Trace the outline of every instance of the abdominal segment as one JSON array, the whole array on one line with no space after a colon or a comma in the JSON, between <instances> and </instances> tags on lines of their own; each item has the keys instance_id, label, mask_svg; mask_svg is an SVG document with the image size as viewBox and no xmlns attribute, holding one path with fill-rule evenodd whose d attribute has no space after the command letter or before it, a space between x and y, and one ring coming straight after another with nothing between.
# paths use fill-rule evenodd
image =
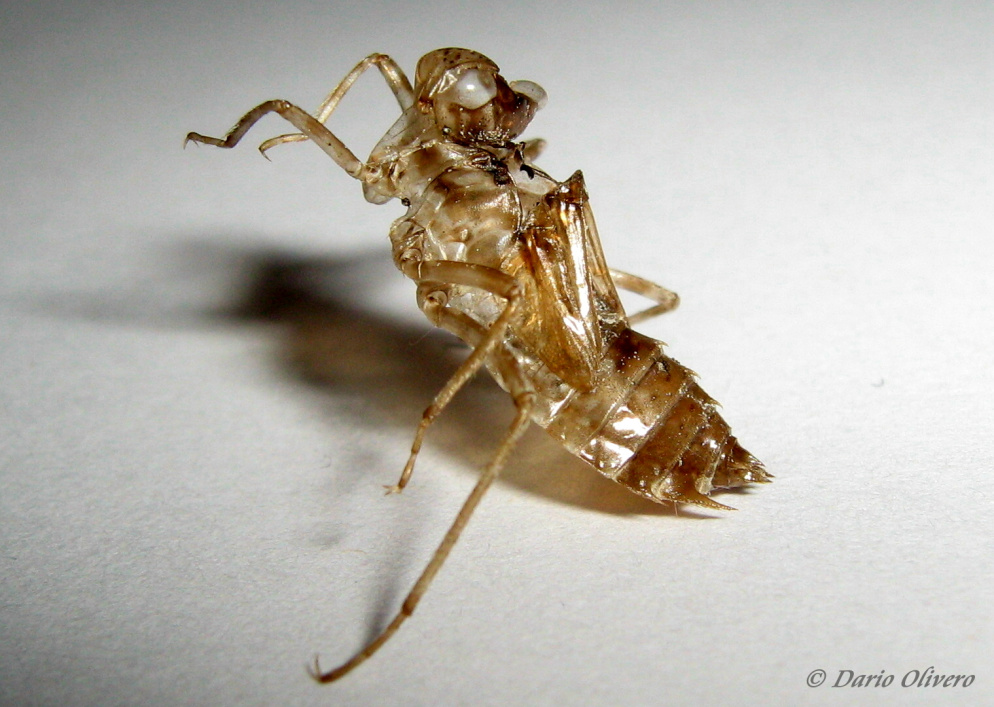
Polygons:
<instances>
[{"instance_id":1,"label":"abdominal segment","mask_svg":"<svg viewBox=\"0 0 994 707\"><path fill-rule=\"evenodd\" d=\"M717 410L717 404L697 385L694 373L663 353L663 344L629 329L623 329L604 351L595 388L586 392L560 386L561 395L544 396L536 420L571 452L593 465L598 471L650 500L690 503L715 508L728 508L708 498L711 489L741 486L751 482L767 482L770 478L760 462L740 446Z\"/></svg>"}]
</instances>

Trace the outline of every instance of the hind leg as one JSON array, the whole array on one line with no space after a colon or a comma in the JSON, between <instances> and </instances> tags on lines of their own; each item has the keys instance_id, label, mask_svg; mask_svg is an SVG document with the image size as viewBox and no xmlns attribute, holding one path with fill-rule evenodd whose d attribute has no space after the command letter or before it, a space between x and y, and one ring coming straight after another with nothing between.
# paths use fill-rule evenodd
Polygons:
<instances>
[{"instance_id":1,"label":"hind leg","mask_svg":"<svg viewBox=\"0 0 994 707\"><path fill-rule=\"evenodd\" d=\"M428 317L440 325L452 324L457 335L465 333L470 341L477 339L473 351L462 363L424 412L413 442L410 456L397 485L388 488L393 492L402 490L410 478L427 430L458 391L480 368L489 356L497 354L497 361L505 360L504 354L499 354L509 324L518 311L522 300L522 289L512 277L498 270L473 264L449 261L432 261L408 266L421 284L420 289L428 293L423 299L423 306ZM444 306L445 290L449 284L476 287L500 296L508 302L502 312L489 328L485 329L468 317L454 314ZM512 384L519 388L517 392L512 389L515 399L530 392L520 375L512 367L505 363Z\"/></svg>"},{"instance_id":2,"label":"hind leg","mask_svg":"<svg viewBox=\"0 0 994 707\"><path fill-rule=\"evenodd\" d=\"M426 429L459 389L479 368L488 356L497 361L501 374L514 396L517 413L496 451L426 567L390 623L379 635L349 661L330 671L324 673L316 659L311 674L314 679L323 683L337 680L370 658L399 628L413 612L447 558L480 501L502 469L508 456L528 426L535 397L518 369L516 362L502 346L508 323L516 312L521 300L519 287L513 279L499 271L468 264L444 262L421 263L419 271L422 276L423 307L431 320L475 343L474 351L463 363L424 413L410 459L395 490L401 489L409 477ZM443 283L471 285L499 294L507 300L506 308L490 327L486 328L460 312L446 308L444 296L432 296L445 291Z\"/></svg>"},{"instance_id":3,"label":"hind leg","mask_svg":"<svg viewBox=\"0 0 994 707\"><path fill-rule=\"evenodd\" d=\"M478 504L501 470L509 454L527 427L534 396L529 394L517 402L518 412L493 458L482 474L432 558L404 601L400 609L385 629L361 651L344 664L327 672L322 671L316 658L311 675L317 681L323 683L332 682L342 677L372 656L399 628L404 621L411 615L437 573L445 561Z\"/></svg>"},{"instance_id":4,"label":"hind leg","mask_svg":"<svg viewBox=\"0 0 994 707\"><path fill-rule=\"evenodd\" d=\"M635 324L673 310L679 305L679 296L674 292L643 278L618 270L610 269L611 277L616 286L644 297L651 300L655 300L657 304L628 317L629 324Z\"/></svg>"}]
</instances>

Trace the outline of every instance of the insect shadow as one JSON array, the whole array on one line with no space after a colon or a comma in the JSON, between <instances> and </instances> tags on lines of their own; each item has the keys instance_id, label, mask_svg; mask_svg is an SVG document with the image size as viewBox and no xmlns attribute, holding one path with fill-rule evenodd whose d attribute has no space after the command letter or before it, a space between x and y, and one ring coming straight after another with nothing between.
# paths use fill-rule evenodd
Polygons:
<instances>
[{"instance_id":1,"label":"insect shadow","mask_svg":"<svg viewBox=\"0 0 994 707\"><path fill-rule=\"evenodd\" d=\"M234 320L272 322L280 326L281 365L300 381L354 397L365 424L390 425L405 439L412 437L421 412L469 350L455 337L439 329L404 320L403 316L363 304L376 299L392 275L406 283L379 251L343 257L321 257L271 249L240 253L231 259L242 267L239 285L221 314ZM535 426L524 437L498 482L560 503L617 515L674 515L674 507L645 500L605 478L567 452ZM466 469L475 472L487 463L515 411L505 395L487 374L479 374L459 395L431 432L427 441L434 449L464 461ZM393 483L405 460L398 456L396 468L377 472L381 484ZM679 517L712 518L716 516L681 507ZM417 475L432 474L430 463L422 462Z\"/></svg>"},{"instance_id":2,"label":"insect shadow","mask_svg":"<svg viewBox=\"0 0 994 707\"><path fill-rule=\"evenodd\" d=\"M84 291L56 292L19 303L29 311L47 316L159 329L213 326L218 322L276 324L278 341L277 369L305 385L351 398L362 424L391 428L406 446L423 410L469 350L453 336L421 320L407 282L378 249L345 256L318 256L268 247L231 245L259 239L257 234L177 237L168 251L151 254L152 266L137 265L137 273ZM648 501L605 478L564 449L534 425L522 438L497 482L563 504L609 514L711 519L718 517L683 505L677 514L672 505ZM483 372L462 389L429 434L426 448L461 460L467 473L476 474L489 460L514 411L506 394ZM392 484L403 466L404 451L397 456L395 468L380 469L384 457L360 451L356 456L378 466L359 470L373 483ZM400 285L409 299L392 309L374 306L391 281ZM433 473L430 460L425 457L415 478ZM218 289L218 282L225 283L219 295L203 296ZM744 493L736 488L722 493Z\"/></svg>"}]
</instances>

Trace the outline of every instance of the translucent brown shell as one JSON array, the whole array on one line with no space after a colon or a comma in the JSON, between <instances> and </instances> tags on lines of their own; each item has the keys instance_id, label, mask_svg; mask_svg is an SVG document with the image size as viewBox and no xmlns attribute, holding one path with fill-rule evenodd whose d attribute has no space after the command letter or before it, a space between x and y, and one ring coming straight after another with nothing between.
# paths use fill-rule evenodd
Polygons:
<instances>
[{"instance_id":1,"label":"translucent brown shell","mask_svg":"<svg viewBox=\"0 0 994 707\"><path fill-rule=\"evenodd\" d=\"M300 131L263 142L262 152L285 143L311 140L362 185L366 200L378 204L399 198L408 208L389 230L395 264L416 284L418 304L431 322L457 335L472 351L423 413L407 463L393 493L407 485L427 430L460 388L484 366L511 395L518 413L447 534L390 625L373 641L342 666L324 673L315 662L313 676L322 683L337 680L370 657L413 611L525 428L533 421L601 473L642 496L660 502L689 503L715 509L729 509L708 497L712 490L770 480L762 465L741 447L692 372L664 353L662 344L631 329L630 324L673 309L679 301L673 292L640 277L610 269L606 264L581 172L560 183L533 164L544 144L543 140L515 141L544 102L546 93L534 82L506 82L494 61L471 49L445 48L428 53L418 62L414 87L391 57L376 53L361 61L328 96L313 115L284 100L266 101L244 115L223 139L190 133L186 140L228 148L235 146L261 117L275 111ZM360 74L376 66L397 100L401 114L363 163L324 124ZM616 291L620 287L656 301L652 307L629 318Z\"/></svg>"}]
</instances>

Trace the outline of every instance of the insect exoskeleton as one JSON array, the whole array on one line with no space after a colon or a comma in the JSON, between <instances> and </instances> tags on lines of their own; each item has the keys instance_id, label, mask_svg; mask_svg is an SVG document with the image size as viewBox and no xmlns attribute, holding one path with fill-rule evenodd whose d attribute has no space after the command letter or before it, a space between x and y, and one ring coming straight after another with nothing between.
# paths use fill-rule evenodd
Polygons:
<instances>
[{"instance_id":1,"label":"insect exoskeleton","mask_svg":"<svg viewBox=\"0 0 994 707\"><path fill-rule=\"evenodd\" d=\"M711 490L770 480L762 465L738 444L710 397L699 387L692 372L665 354L662 344L631 329L630 325L677 307L678 297L664 287L607 266L580 171L560 183L534 164L545 143L541 140L516 141L546 100L544 89L530 81L507 82L492 59L470 49L446 48L427 53L418 63L414 87L391 57L374 53L358 64L327 97L313 116L286 100L267 101L247 113L222 140L190 132L186 140L231 148L270 111L280 114L299 131L267 140L259 148L264 151L289 142L313 141L362 186L366 200L378 204L397 198L408 208L389 230L395 265L416 283L417 303L432 323L453 333L469 345L472 351L425 410L400 479L389 491L400 491L407 485L427 430L459 389L483 366L511 396L518 413L441 544L389 626L350 661L325 673L315 664L314 677L324 683L340 678L370 657L411 614L527 425L534 421L597 470L644 497L661 502L689 503L716 509L729 508L709 498ZM363 163L324 125L360 74L375 65L397 100L401 114ZM650 308L628 317L617 294L619 286L656 302Z\"/></svg>"},{"instance_id":2,"label":"insect exoskeleton","mask_svg":"<svg viewBox=\"0 0 994 707\"><path fill-rule=\"evenodd\" d=\"M715 402L697 385L694 373L664 353L661 343L627 328L609 345L602 363L602 379L595 391L574 392L560 404L558 415L546 428L572 452L590 463L600 472L637 493L652 500L691 503L715 509L729 509L708 497L712 489L737 487L753 482L767 482L770 477L759 462L740 446L716 408ZM599 391L608 386L615 391L617 398L605 398Z\"/></svg>"}]
</instances>

